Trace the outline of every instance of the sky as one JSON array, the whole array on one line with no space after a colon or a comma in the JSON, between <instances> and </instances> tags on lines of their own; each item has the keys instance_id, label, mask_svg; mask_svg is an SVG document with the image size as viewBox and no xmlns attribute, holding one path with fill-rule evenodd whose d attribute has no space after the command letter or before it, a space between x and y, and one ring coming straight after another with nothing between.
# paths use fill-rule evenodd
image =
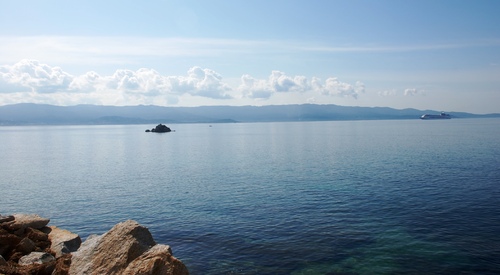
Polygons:
<instances>
[{"instance_id":1,"label":"sky","mask_svg":"<svg viewBox=\"0 0 500 275\"><path fill-rule=\"evenodd\" d=\"M194 1L146 0L142 1L48 0L0 0L0 105L31 102L65 106L78 104L186 106L231 105L335 104L345 106L390 107L398 109L410 108L451 112L500 113L500 1L494 0L376 0L285 0L228 0Z\"/></svg>"}]
</instances>

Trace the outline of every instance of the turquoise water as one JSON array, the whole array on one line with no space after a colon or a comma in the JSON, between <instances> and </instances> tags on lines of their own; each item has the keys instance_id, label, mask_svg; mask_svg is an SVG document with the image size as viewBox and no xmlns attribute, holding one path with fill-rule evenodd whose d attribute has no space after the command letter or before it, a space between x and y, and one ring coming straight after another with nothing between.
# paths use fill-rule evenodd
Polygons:
<instances>
[{"instance_id":1,"label":"turquoise water","mask_svg":"<svg viewBox=\"0 0 500 275\"><path fill-rule=\"evenodd\" d=\"M152 125L104 126L54 126L0 127L0 214L35 213L51 218L51 223L72 231L85 238L90 234L101 234L122 220L133 219L149 228L157 242L171 245L175 256L182 260L193 274L500 274L500 119L454 119L445 121L426 121L416 120L216 124L189 124L167 125L176 132L160 134L143 132Z\"/></svg>"}]
</instances>

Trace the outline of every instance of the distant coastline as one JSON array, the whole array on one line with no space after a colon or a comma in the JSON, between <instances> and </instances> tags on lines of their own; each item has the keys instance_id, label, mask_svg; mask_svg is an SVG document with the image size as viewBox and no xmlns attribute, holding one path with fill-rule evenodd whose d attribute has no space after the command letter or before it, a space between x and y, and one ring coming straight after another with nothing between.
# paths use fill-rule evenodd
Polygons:
<instances>
[{"instance_id":1,"label":"distant coastline","mask_svg":"<svg viewBox=\"0 0 500 275\"><path fill-rule=\"evenodd\" d=\"M333 104L325 105L310 104L292 105L246 106L211 106L189 107L166 107L150 105L126 106L79 105L71 106L62 106L26 103L0 106L0 125L110 125L176 123L226 123L249 122L326 121L353 120L380 120L403 119L418 119L425 113L441 113L433 110L397 109L385 107L354 107L334 105ZM479 118L500 117L500 113L490 114L475 114L463 112L446 112L453 118Z\"/></svg>"}]
</instances>

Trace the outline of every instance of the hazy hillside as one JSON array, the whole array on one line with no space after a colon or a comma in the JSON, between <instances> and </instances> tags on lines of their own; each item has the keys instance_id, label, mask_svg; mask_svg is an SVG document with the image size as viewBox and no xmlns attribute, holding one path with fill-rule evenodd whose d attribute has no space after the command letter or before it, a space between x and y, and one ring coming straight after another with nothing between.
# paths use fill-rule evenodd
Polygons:
<instances>
[{"instance_id":1,"label":"hazy hillside","mask_svg":"<svg viewBox=\"0 0 500 275\"><path fill-rule=\"evenodd\" d=\"M252 106L220 106L186 107L134 106L104 106L90 105L60 106L26 103L0 106L0 125L44 125L87 124L134 124L169 123L204 123L237 122L293 121L347 120L407 119L418 119L423 113L440 113L437 111L427 110L405 109L401 110L383 107L352 107L333 105L316 105L312 104L294 105ZM450 112L453 118L488 117L500 117L500 114L478 115L467 113Z\"/></svg>"}]
</instances>

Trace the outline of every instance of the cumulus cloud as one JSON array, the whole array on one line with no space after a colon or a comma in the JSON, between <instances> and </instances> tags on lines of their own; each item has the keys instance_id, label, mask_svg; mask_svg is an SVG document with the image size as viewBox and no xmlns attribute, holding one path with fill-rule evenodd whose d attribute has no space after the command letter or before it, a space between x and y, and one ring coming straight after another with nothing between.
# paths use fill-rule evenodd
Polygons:
<instances>
[{"instance_id":1,"label":"cumulus cloud","mask_svg":"<svg viewBox=\"0 0 500 275\"><path fill-rule=\"evenodd\" d=\"M310 80L304 76L288 76L283 72L273 70L268 79L256 79L249 75L243 75L241 78L241 83L238 89L241 92L246 96L252 98L270 98L274 93L293 92L313 92L325 95L357 98L360 93L364 93L365 87L363 83L358 81L354 85L340 81L336 78L332 77L323 82L321 79L314 77Z\"/></svg>"},{"instance_id":2,"label":"cumulus cloud","mask_svg":"<svg viewBox=\"0 0 500 275\"><path fill-rule=\"evenodd\" d=\"M74 77L69 86L69 90L83 92L87 92L91 91L100 84L104 82L103 81L100 75L95 72L91 71L85 74L80 76Z\"/></svg>"},{"instance_id":3,"label":"cumulus cloud","mask_svg":"<svg viewBox=\"0 0 500 275\"><path fill-rule=\"evenodd\" d=\"M231 98L228 93L231 89L227 84L222 81L222 76L216 72L212 70L208 69L203 69L199 67L194 67L188 70L188 77L178 77L176 78L172 77L168 79L172 80L178 87L176 88L182 88L179 90L184 90L185 92L195 96L202 96L211 98L222 99L226 99Z\"/></svg>"},{"instance_id":4,"label":"cumulus cloud","mask_svg":"<svg viewBox=\"0 0 500 275\"><path fill-rule=\"evenodd\" d=\"M258 79L246 74L241 77L241 84L235 88L230 87L219 73L213 70L196 66L189 69L185 75L173 76L162 75L153 69L145 68L137 70L118 69L112 75L101 75L93 71L80 75L74 76L64 71L59 67L53 67L35 60L23 60L11 66L0 66L0 93L10 94L0 99L0 103L31 102L56 104L61 105L85 103L92 104L112 104L121 105L144 104L177 104L181 98L197 97L214 100L240 98L266 100L278 93L308 93L313 99L316 95L336 96L357 98L359 94L364 92L364 84L360 82L353 84L343 82L333 77L328 78L324 81L316 77L308 78L300 75L292 76L280 71L272 71L268 78Z\"/></svg>"},{"instance_id":5,"label":"cumulus cloud","mask_svg":"<svg viewBox=\"0 0 500 275\"><path fill-rule=\"evenodd\" d=\"M274 90L278 92L282 92L297 91L302 92L310 88L309 84L306 77L302 76L296 76L292 77L288 76L284 73L279 71L272 71L270 78L269 76L269 81Z\"/></svg>"},{"instance_id":6,"label":"cumulus cloud","mask_svg":"<svg viewBox=\"0 0 500 275\"><path fill-rule=\"evenodd\" d=\"M109 89L120 93L133 94L148 96L158 96L172 93L167 77L160 75L157 71L150 69L143 68L136 71L126 70L122 69L115 71L114 75L102 77L92 75L90 80L93 86L100 89Z\"/></svg>"},{"instance_id":7,"label":"cumulus cloud","mask_svg":"<svg viewBox=\"0 0 500 275\"><path fill-rule=\"evenodd\" d=\"M189 69L186 76L164 76L152 69L143 68L136 71L121 69L117 70L113 75L102 76L95 72L91 71L79 76L74 76L65 72L60 67L52 67L35 60L23 60L13 65L0 67L0 93L31 93L35 95L52 94L86 94L86 98L112 97L125 99L130 98L136 99L143 98L140 102L147 102L146 97L163 97L168 98L168 102L178 103L177 97L185 94L216 99L223 99L232 98L227 94L231 89L223 80L221 75L212 70L195 67Z\"/></svg>"},{"instance_id":8,"label":"cumulus cloud","mask_svg":"<svg viewBox=\"0 0 500 275\"><path fill-rule=\"evenodd\" d=\"M325 95L339 96L344 97L352 97L357 99L360 94L365 92L365 85L361 82L357 81L354 85L344 82L339 81L336 77L329 77L324 83L318 78L313 78L312 83L313 89L316 90Z\"/></svg>"},{"instance_id":9,"label":"cumulus cloud","mask_svg":"<svg viewBox=\"0 0 500 275\"><path fill-rule=\"evenodd\" d=\"M45 64L42 64L37 61L23 60L11 66L3 66L0 70L0 87L2 87L3 92L13 92L30 91L38 93L52 93L66 91L73 78L70 74L66 73L59 67L51 67Z\"/></svg>"},{"instance_id":10,"label":"cumulus cloud","mask_svg":"<svg viewBox=\"0 0 500 275\"><path fill-rule=\"evenodd\" d=\"M287 92L304 92L310 90L311 87L309 82L305 76L293 76L295 77L287 76L284 72L278 71L272 71L268 79L256 79L249 75L243 75L241 78L241 84L237 89L249 98L259 98L263 99L271 97L274 93Z\"/></svg>"},{"instance_id":11,"label":"cumulus cloud","mask_svg":"<svg viewBox=\"0 0 500 275\"><path fill-rule=\"evenodd\" d=\"M238 89L247 97L252 98L269 98L274 92L267 80L256 79L246 74L241 77L241 84Z\"/></svg>"}]
</instances>

